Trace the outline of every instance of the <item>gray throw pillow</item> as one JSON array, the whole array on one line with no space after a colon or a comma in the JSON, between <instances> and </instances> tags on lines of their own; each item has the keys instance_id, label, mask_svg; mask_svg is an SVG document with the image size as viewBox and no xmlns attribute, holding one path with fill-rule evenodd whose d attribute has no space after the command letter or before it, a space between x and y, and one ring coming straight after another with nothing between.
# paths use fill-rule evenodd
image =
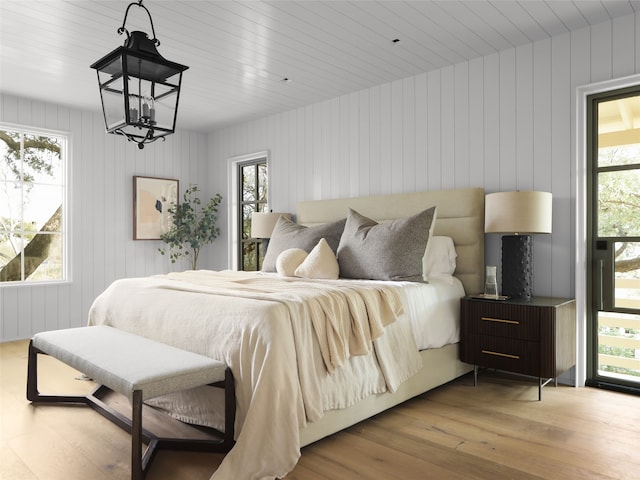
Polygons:
<instances>
[{"instance_id":1,"label":"gray throw pillow","mask_svg":"<svg viewBox=\"0 0 640 480\"><path fill-rule=\"evenodd\" d=\"M344 227L346 219L331 223L310 227L306 227L298 224L281 216L278 220L270 238L262 267L262 271L269 272L275 272L277 257L284 251L291 248L300 248L308 253L317 245L321 238L325 239L335 254L337 250Z\"/></svg>"},{"instance_id":2,"label":"gray throw pillow","mask_svg":"<svg viewBox=\"0 0 640 480\"><path fill-rule=\"evenodd\" d=\"M405 281L423 281L423 269L422 262L435 212L435 206L410 217L380 224L350 209L337 252L341 278Z\"/></svg>"}]
</instances>

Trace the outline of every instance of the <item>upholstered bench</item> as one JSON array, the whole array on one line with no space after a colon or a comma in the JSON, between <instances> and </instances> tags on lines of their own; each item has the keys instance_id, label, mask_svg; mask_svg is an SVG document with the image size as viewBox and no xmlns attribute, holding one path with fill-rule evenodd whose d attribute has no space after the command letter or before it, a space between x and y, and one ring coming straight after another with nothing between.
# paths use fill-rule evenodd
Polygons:
<instances>
[{"instance_id":1,"label":"upholstered bench","mask_svg":"<svg viewBox=\"0 0 640 480\"><path fill-rule=\"evenodd\" d=\"M92 326L39 333L33 336L29 345L27 388L27 399L35 403L80 403L88 405L130 433L132 438L131 467L131 479L138 480L143 478L156 450L161 448L185 450L216 451L228 451L234 444L235 396L233 375L224 363L205 356L183 350L107 326ZM154 397L205 385L211 385L225 389L225 431L222 439L210 440L192 440L172 438L159 438L142 428L142 413L143 401ZM38 354L50 355L86 375L100 385L94 392L86 396L42 395L38 390L37 369ZM106 388L130 398L132 405L131 419L116 411L100 399L100 391ZM143 456L142 451L143 441L149 444Z\"/></svg>"}]
</instances>

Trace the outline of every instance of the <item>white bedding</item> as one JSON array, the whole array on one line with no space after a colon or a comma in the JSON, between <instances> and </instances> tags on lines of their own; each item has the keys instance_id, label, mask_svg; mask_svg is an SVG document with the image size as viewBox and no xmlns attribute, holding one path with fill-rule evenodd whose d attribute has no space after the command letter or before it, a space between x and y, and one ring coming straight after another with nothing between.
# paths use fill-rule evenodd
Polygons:
<instances>
[{"instance_id":1,"label":"white bedding","mask_svg":"<svg viewBox=\"0 0 640 480\"><path fill-rule=\"evenodd\" d=\"M420 350L441 347L445 345L458 342L460 333L459 317L460 305L460 298L465 295L463 286L458 278L451 276L435 276L429 278L429 284L415 283L403 289L407 297L405 308L411 320L416 344Z\"/></svg>"},{"instance_id":2,"label":"white bedding","mask_svg":"<svg viewBox=\"0 0 640 480\"><path fill-rule=\"evenodd\" d=\"M292 301L291 294L276 294L272 291L242 293L239 298L222 292L219 277L213 281L203 279L204 272L185 273L117 281L96 299L90 313L89 324L106 324L225 361L235 374L237 395L236 444L211 479L263 479L281 477L293 468L299 456L299 430L306 422L319 419L324 411L349 406L368 395L394 389L422 367L413 332L428 332L419 338L420 345L433 346L456 341L459 332L457 308L462 289L458 281L433 281L430 285L401 282L313 281L314 285L326 284L334 292L336 285L373 284L397 289L405 313L387 325L382 336L372 339L372 353L350 357L330 375L327 370L326 355L316 339L317 332L304 313L306 308ZM184 421L217 427L221 425L219 414L209 407L217 402L209 387L157 400L156 404ZM427 302L419 298L447 298L434 314L428 314ZM433 324L427 328L408 318L432 318ZM262 285L272 285L268 274L253 274ZM239 272L217 274L210 274L246 279L252 276ZM445 316L452 317L448 325Z\"/></svg>"}]
</instances>

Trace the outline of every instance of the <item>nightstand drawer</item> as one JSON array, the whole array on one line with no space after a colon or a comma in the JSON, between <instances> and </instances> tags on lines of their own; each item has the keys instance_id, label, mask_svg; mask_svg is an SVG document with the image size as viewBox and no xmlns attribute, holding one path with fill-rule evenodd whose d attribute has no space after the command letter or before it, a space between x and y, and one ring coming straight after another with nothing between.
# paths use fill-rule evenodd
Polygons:
<instances>
[{"instance_id":1,"label":"nightstand drawer","mask_svg":"<svg viewBox=\"0 0 640 480\"><path fill-rule=\"evenodd\" d=\"M475 365L474 374L474 386L477 382L477 367L485 367L539 377L538 399L541 400L542 379L556 378L575 364L575 325L575 300L571 299L546 297L535 297L529 300L513 299L502 301L473 297L465 297L461 299L460 312L460 361Z\"/></svg>"},{"instance_id":2,"label":"nightstand drawer","mask_svg":"<svg viewBox=\"0 0 640 480\"><path fill-rule=\"evenodd\" d=\"M513 372L537 376L540 366L540 346L538 342L511 339L484 335L470 334L464 345L464 362Z\"/></svg>"},{"instance_id":3,"label":"nightstand drawer","mask_svg":"<svg viewBox=\"0 0 640 480\"><path fill-rule=\"evenodd\" d=\"M540 336L540 324L539 309L497 302L482 302L468 301L465 306L468 310L465 319L467 331L472 333L532 341L538 341Z\"/></svg>"}]
</instances>

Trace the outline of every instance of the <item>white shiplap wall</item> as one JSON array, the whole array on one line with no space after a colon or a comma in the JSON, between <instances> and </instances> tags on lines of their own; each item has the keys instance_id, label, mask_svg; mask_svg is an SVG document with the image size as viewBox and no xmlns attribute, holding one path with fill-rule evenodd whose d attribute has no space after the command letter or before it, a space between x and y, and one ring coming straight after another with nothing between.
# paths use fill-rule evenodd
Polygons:
<instances>
[{"instance_id":1,"label":"white shiplap wall","mask_svg":"<svg viewBox=\"0 0 640 480\"><path fill-rule=\"evenodd\" d=\"M489 192L517 189L545 190L553 193L553 235L537 235L534 241L535 295L574 296L576 170L575 165L575 90L578 86L640 72L640 15L635 14L487 56L214 132L208 140L212 162L209 171L211 185L225 192L228 158L268 149L271 154L271 209L295 212L296 201L303 200L480 186ZM499 264L499 235L487 235L486 260L487 264ZM216 268L227 267L226 249L214 250Z\"/></svg>"},{"instance_id":2,"label":"white shiplap wall","mask_svg":"<svg viewBox=\"0 0 640 480\"><path fill-rule=\"evenodd\" d=\"M181 193L190 182L198 184L198 179L204 178L207 165L207 140L205 134L180 131L169 137L167 141L148 145L142 151L122 137L105 134L102 115L96 112L80 111L57 105L6 95L0 95L0 121L8 123L67 132L71 135L69 207L70 223L71 279L69 283L50 285L0 285L0 341L28 338L38 331L86 325L88 310L96 296L117 278L149 275L168 271L179 264L172 265L156 251L163 243L159 241L132 241L133 175L141 175L179 179Z\"/></svg>"}]
</instances>

